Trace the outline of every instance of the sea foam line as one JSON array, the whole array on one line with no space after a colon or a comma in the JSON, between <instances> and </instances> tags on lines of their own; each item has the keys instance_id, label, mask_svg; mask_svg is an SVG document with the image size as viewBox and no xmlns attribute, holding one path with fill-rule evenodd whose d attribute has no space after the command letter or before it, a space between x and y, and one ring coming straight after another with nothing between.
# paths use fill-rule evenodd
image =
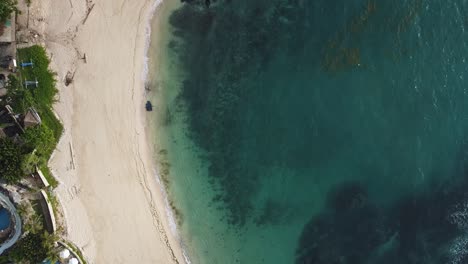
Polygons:
<instances>
[{"instance_id":1,"label":"sea foam line","mask_svg":"<svg viewBox=\"0 0 468 264\"><path fill-rule=\"evenodd\" d=\"M161 181L160 176L155 169L154 174L157 182L159 186L164 199L165 207L166 218L167 218L170 230L173 236L179 241L183 256L186 264L192 264L189 258L182 240L178 231L176 219L172 210L170 206L169 199L168 195L163 183ZM150 8L146 23L145 32L144 56L143 63L144 61L142 76L143 84L144 82L145 86L148 79L149 73L149 57L148 55L151 42L151 22L157 9L163 2L163 0L156 0L151 4Z\"/></svg>"},{"instance_id":2,"label":"sea foam line","mask_svg":"<svg viewBox=\"0 0 468 264\"><path fill-rule=\"evenodd\" d=\"M167 217L171 233L173 234L175 238L179 241L183 256L186 264L192 264L189 257L182 239L179 234L175 215L170 206L169 199L168 195L163 183L162 182L160 177L156 170L154 170L154 174L157 182L160 188L160 190L163 195L164 200L166 217Z\"/></svg>"},{"instance_id":3,"label":"sea foam line","mask_svg":"<svg viewBox=\"0 0 468 264\"><path fill-rule=\"evenodd\" d=\"M149 48L151 41L151 22L154 15L158 7L162 4L163 0L157 0L153 1L150 7L149 14L148 13L144 35L145 33L144 54L144 62L142 75L142 79L145 85L148 77L149 67L149 59L148 54Z\"/></svg>"}]
</instances>

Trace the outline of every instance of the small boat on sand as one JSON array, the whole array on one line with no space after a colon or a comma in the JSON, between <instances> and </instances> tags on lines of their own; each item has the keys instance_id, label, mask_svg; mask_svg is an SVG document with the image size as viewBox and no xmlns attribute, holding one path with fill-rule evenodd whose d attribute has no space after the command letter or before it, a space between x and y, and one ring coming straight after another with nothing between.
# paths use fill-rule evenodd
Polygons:
<instances>
[{"instance_id":1,"label":"small boat on sand","mask_svg":"<svg viewBox=\"0 0 468 264\"><path fill-rule=\"evenodd\" d=\"M152 111L153 106L152 105L150 101L147 101L146 106L146 110L148 111Z\"/></svg>"}]
</instances>

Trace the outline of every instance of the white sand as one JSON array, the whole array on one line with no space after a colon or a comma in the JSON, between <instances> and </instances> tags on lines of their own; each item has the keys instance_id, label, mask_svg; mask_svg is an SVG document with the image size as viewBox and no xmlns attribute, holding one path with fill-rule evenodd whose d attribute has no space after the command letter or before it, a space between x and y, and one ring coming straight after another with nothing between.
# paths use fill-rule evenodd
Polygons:
<instances>
[{"instance_id":1,"label":"white sand","mask_svg":"<svg viewBox=\"0 0 468 264\"><path fill-rule=\"evenodd\" d=\"M145 29L147 25L153 1L147 0L88 0L32 0L29 27L39 33L36 39L44 42L52 58L52 67L57 73L59 96L55 109L64 124L65 132L50 163L60 185L56 190L64 211L67 227L67 238L79 246L90 263L104 264L109 263L184 263L178 241L169 230L162 193L154 178L152 156L147 141L142 73L144 65ZM74 82L66 88L63 81L68 71L75 72ZM87 9L95 4L84 25ZM80 59L86 53L87 63ZM25 13L19 23L25 23Z\"/></svg>"}]
</instances>

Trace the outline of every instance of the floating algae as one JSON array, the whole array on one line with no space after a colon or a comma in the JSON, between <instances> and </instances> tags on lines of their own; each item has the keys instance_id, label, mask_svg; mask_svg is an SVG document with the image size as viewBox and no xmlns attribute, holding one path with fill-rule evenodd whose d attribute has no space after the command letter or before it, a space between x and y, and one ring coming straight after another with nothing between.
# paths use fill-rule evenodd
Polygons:
<instances>
[{"instance_id":1,"label":"floating algae","mask_svg":"<svg viewBox=\"0 0 468 264\"><path fill-rule=\"evenodd\" d=\"M323 69L329 72L338 72L351 69L352 68L361 65L361 61L359 48L354 47L350 47L350 45L355 45L360 37L360 34L363 34L366 27L370 20L370 17L377 11L376 1L369 0L366 5L362 13L352 18L348 24L344 29L337 33L335 37L328 41L323 53L322 65Z\"/></svg>"},{"instance_id":2,"label":"floating algae","mask_svg":"<svg viewBox=\"0 0 468 264\"><path fill-rule=\"evenodd\" d=\"M166 190L170 190L171 186L170 173L171 175L171 165L168 158L168 154L169 154L167 149L161 149L158 153L158 167L159 177L161 180L163 185ZM183 214L181 210L177 207L172 197L168 196L168 202L171 209L172 213L174 213L178 226L181 226L183 223Z\"/></svg>"},{"instance_id":3,"label":"floating algae","mask_svg":"<svg viewBox=\"0 0 468 264\"><path fill-rule=\"evenodd\" d=\"M327 71L336 72L348 69L351 67L358 66L361 64L360 56L360 52L358 48L341 48L333 53L331 51L327 52L324 57L323 66Z\"/></svg>"},{"instance_id":4,"label":"floating algae","mask_svg":"<svg viewBox=\"0 0 468 264\"><path fill-rule=\"evenodd\" d=\"M410 29L412 25L423 9L423 0L411 0L391 12L387 9L386 2L379 2L382 6L379 10L377 6L377 1L367 1L366 5L361 13L353 17L347 22L345 27L341 29L328 41L323 50L322 54L322 66L325 71L332 72L339 72L348 70L364 64L359 56L361 47L369 47L371 43L361 43L368 35L385 34L392 37L393 47L389 47L391 57L395 62L403 56L407 57L411 54L408 47L404 48L401 35ZM383 20L377 16L380 14L376 11L383 12L390 12L388 19ZM416 48L411 49L416 51Z\"/></svg>"}]
</instances>

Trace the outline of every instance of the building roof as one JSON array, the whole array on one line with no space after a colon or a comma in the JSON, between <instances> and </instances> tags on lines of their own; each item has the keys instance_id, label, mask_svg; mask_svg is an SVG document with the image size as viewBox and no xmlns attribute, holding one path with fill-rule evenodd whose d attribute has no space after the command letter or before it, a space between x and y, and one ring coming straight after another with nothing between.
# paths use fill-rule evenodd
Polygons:
<instances>
[{"instance_id":1,"label":"building roof","mask_svg":"<svg viewBox=\"0 0 468 264\"><path fill-rule=\"evenodd\" d=\"M14 113L12 108L8 105L7 105L2 109L0 109L0 126L1 124L0 130L2 130L1 135L12 138L24 131L20 124L19 123L15 114Z\"/></svg>"},{"instance_id":2,"label":"building roof","mask_svg":"<svg viewBox=\"0 0 468 264\"><path fill-rule=\"evenodd\" d=\"M6 127L0 128L0 138L2 137L6 137L13 138L20 133L21 133L21 131L16 125L8 124Z\"/></svg>"},{"instance_id":3,"label":"building roof","mask_svg":"<svg viewBox=\"0 0 468 264\"><path fill-rule=\"evenodd\" d=\"M2 97L6 95L7 95L8 90L6 88L2 87L0 87L0 97Z\"/></svg>"},{"instance_id":4,"label":"building roof","mask_svg":"<svg viewBox=\"0 0 468 264\"><path fill-rule=\"evenodd\" d=\"M15 134L11 127L14 125L14 121L11 115L10 116L9 108L6 107L2 110L0 110L0 138L8 137L16 135Z\"/></svg>"},{"instance_id":5,"label":"building roof","mask_svg":"<svg viewBox=\"0 0 468 264\"><path fill-rule=\"evenodd\" d=\"M70 256L70 252L69 250L65 248L66 249L64 249L59 253L59 257L62 259L66 259Z\"/></svg>"},{"instance_id":6,"label":"building roof","mask_svg":"<svg viewBox=\"0 0 468 264\"><path fill-rule=\"evenodd\" d=\"M8 123L11 122L12 118L7 108L6 107L2 109L0 109L0 124L4 123Z\"/></svg>"},{"instance_id":7,"label":"building roof","mask_svg":"<svg viewBox=\"0 0 468 264\"><path fill-rule=\"evenodd\" d=\"M36 126L41 124L41 119L39 115L35 109L33 108L29 108L26 114L25 114L23 122L25 130L27 128Z\"/></svg>"},{"instance_id":8,"label":"building roof","mask_svg":"<svg viewBox=\"0 0 468 264\"><path fill-rule=\"evenodd\" d=\"M5 26L3 31L4 31L2 35L0 37L0 43L10 43L15 41L16 22L15 24L16 18L15 20L16 15L14 11L11 15L11 18L7 20L4 26Z\"/></svg>"}]
</instances>

